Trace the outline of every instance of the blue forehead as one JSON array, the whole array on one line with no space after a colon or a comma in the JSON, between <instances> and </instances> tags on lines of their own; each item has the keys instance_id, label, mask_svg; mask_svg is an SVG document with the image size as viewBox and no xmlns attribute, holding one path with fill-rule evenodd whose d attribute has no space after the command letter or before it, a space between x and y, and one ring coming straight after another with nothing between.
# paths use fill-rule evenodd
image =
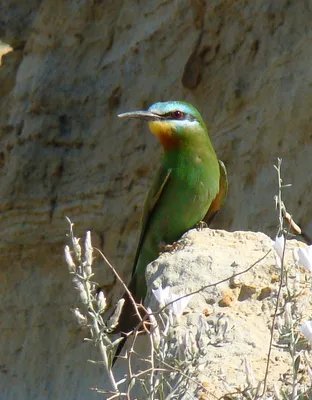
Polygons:
<instances>
[{"instance_id":1,"label":"blue forehead","mask_svg":"<svg viewBox=\"0 0 312 400\"><path fill-rule=\"evenodd\" d=\"M178 110L183 112L184 113L190 114L196 118L196 119L201 120L201 116L197 109L190 104L185 102L177 101L170 101L166 102L159 102L154 104L149 107L148 111L149 111L161 114L165 114Z\"/></svg>"}]
</instances>

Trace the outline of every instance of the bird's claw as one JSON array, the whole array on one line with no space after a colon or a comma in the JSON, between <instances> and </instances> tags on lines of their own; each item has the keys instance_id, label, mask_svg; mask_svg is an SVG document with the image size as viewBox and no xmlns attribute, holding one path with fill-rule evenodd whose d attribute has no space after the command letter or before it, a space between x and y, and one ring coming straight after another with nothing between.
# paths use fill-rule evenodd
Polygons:
<instances>
[{"instance_id":1,"label":"bird's claw","mask_svg":"<svg viewBox=\"0 0 312 400\"><path fill-rule=\"evenodd\" d=\"M173 252L181 248L181 244L178 242L174 242L171 244L163 244L160 249L161 254L162 253L169 252Z\"/></svg>"},{"instance_id":2,"label":"bird's claw","mask_svg":"<svg viewBox=\"0 0 312 400\"><path fill-rule=\"evenodd\" d=\"M205 221L199 221L196 225L196 227L197 231L201 231L209 226L207 224Z\"/></svg>"}]
</instances>

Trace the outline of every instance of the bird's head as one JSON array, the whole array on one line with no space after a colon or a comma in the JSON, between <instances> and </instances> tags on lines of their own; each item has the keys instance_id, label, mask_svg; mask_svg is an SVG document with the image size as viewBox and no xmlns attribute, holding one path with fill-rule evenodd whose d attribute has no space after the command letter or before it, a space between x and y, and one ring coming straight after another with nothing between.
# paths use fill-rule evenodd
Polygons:
<instances>
[{"instance_id":1,"label":"bird's head","mask_svg":"<svg viewBox=\"0 0 312 400\"><path fill-rule=\"evenodd\" d=\"M206 127L199 112L191 105L187 103L178 101L170 101L166 102L161 102L153 104L147 111L137 111L120 114L118 116L122 118L136 118L148 121L149 127L152 133L159 138L165 150L178 147L184 143L193 141L202 137L208 137Z\"/></svg>"}]
</instances>

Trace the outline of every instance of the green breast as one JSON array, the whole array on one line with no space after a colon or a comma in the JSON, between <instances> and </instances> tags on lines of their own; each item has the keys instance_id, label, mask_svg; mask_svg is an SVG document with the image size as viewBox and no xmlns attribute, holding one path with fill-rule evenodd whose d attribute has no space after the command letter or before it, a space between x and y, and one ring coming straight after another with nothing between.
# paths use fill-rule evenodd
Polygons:
<instances>
[{"instance_id":1,"label":"green breast","mask_svg":"<svg viewBox=\"0 0 312 400\"><path fill-rule=\"evenodd\" d=\"M180 151L175 154L164 154L163 167L171 171L168 181L151 215L147 225L144 238L141 247L131 286L135 285L134 291L138 300L144 297L146 293L145 272L147 264L157 258L161 249L164 244L171 244L176 241L188 230L195 226L205 215L212 201L218 192L219 188L219 165L215 154L208 151L198 151L195 153L191 151Z\"/></svg>"}]
</instances>

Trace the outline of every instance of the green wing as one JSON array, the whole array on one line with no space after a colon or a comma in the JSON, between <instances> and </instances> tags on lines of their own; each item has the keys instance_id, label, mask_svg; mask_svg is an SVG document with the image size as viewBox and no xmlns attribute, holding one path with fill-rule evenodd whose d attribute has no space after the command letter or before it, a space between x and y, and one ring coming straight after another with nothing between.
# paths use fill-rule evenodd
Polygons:
<instances>
[{"instance_id":1,"label":"green wing","mask_svg":"<svg viewBox=\"0 0 312 400\"><path fill-rule=\"evenodd\" d=\"M133 265L132 276L134 275L137 263L140 253L141 247L143 243L148 226L152 216L152 214L159 199L165 188L168 183L171 173L172 169L165 169L161 166L160 168L155 176L151 187L149 191L144 205L143 212L141 220L141 231L137 249L136 254Z\"/></svg>"},{"instance_id":2,"label":"green wing","mask_svg":"<svg viewBox=\"0 0 312 400\"><path fill-rule=\"evenodd\" d=\"M226 168L224 164L221 160L218 160L219 164L220 171L219 190L218 194L212 202L205 217L204 216L204 220L207 224L209 226L215 216L220 209L224 204L226 200L228 189L228 181Z\"/></svg>"}]
</instances>

